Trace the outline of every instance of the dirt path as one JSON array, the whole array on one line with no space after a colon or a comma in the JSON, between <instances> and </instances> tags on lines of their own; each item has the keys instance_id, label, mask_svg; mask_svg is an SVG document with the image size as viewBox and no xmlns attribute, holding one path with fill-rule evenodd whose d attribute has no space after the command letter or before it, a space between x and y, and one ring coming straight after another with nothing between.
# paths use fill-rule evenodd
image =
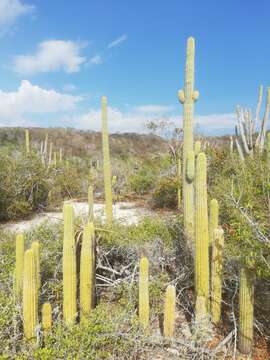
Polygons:
<instances>
[{"instance_id":1,"label":"dirt path","mask_svg":"<svg viewBox=\"0 0 270 360\"><path fill-rule=\"evenodd\" d=\"M120 202L113 205L113 213L114 219L129 225L132 224L137 224L142 218L146 216L150 216L154 214L153 212L141 206L137 206L135 202ZM16 222L1 225L1 228L7 230L14 232L23 232L28 231L35 227L44 223L45 222L55 223L59 221L62 221L63 217L62 212L45 212L36 215L32 218L28 220L23 220ZM75 216L79 216L86 217L88 212L88 206L87 202L82 202L70 201L74 208ZM103 222L105 219L105 208L104 204L94 204L94 216L100 218Z\"/></svg>"}]
</instances>

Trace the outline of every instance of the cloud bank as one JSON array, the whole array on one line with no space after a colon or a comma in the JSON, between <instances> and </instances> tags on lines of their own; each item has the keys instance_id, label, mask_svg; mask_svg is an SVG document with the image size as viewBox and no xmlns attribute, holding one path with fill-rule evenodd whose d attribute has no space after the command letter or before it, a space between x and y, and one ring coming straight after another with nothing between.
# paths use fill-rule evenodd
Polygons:
<instances>
[{"instance_id":1,"label":"cloud bank","mask_svg":"<svg viewBox=\"0 0 270 360\"><path fill-rule=\"evenodd\" d=\"M21 2L23 1L17 0L0 0L0 34L2 35L16 22L18 18L22 17L24 15L32 13L34 11L35 7L31 5Z\"/></svg>"}]
</instances>

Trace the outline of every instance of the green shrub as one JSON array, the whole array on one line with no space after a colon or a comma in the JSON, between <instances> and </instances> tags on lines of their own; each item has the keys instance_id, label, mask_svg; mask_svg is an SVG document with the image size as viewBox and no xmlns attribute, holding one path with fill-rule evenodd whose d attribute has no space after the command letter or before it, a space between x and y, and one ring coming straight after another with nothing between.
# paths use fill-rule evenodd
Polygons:
<instances>
[{"instance_id":1,"label":"green shrub","mask_svg":"<svg viewBox=\"0 0 270 360\"><path fill-rule=\"evenodd\" d=\"M178 180L175 178L170 177L166 177L161 179L154 190L151 201L151 204L153 208L165 208L176 209L177 207L177 196Z\"/></svg>"},{"instance_id":2,"label":"green shrub","mask_svg":"<svg viewBox=\"0 0 270 360\"><path fill-rule=\"evenodd\" d=\"M135 192L137 195L141 195L145 194L151 190L154 186L155 180L155 175L152 171L151 168L143 167L137 174L133 175L130 176L128 180L131 191Z\"/></svg>"}]
</instances>

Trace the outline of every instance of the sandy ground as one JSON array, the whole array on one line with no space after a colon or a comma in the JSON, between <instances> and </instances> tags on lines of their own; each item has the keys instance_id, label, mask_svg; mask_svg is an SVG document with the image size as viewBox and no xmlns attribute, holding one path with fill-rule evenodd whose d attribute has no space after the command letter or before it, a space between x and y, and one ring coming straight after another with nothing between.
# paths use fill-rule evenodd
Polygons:
<instances>
[{"instance_id":1,"label":"sandy ground","mask_svg":"<svg viewBox=\"0 0 270 360\"><path fill-rule=\"evenodd\" d=\"M119 202L113 206L113 215L116 220L125 224L137 224L142 218L146 216L153 215L151 211L146 209L142 207L136 206L136 204L131 202ZM25 220L19 221L15 223L10 223L0 226L6 230L14 232L24 232L28 231L33 228L46 222L54 223L62 220L63 216L61 212L44 212L36 215L29 220ZM80 216L84 217L87 216L88 210L88 205L86 202L82 202L70 201L74 208L75 216ZM100 218L103 222L105 219L105 214L104 212L105 208L104 204L94 204L94 216Z\"/></svg>"}]
</instances>

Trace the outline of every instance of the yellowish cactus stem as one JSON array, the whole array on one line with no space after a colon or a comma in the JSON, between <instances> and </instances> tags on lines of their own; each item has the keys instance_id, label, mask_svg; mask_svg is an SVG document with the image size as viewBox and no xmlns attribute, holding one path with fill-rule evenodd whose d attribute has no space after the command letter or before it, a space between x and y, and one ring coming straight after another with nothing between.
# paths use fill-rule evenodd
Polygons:
<instances>
[{"instance_id":1,"label":"yellowish cactus stem","mask_svg":"<svg viewBox=\"0 0 270 360\"><path fill-rule=\"evenodd\" d=\"M88 223L84 228L82 244L81 252L80 267L80 321L83 322L87 321L89 318L91 310L94 306L95 290L95 248L94 227L93 223Z\"/></svg>"},{"instance_id":2,"label":"yellowish cactus stem","mask_svg":"<svg viewBox=\"0 0 270 360\"><path fill-rule=\"evenodd\" d=\"M76 319L77 313L77 289L76 266L76 251L74 231L74 213L73 208L69 203L65 203L63 208L64 228L63 251L63 310L64 322L69 326L74 324Z\"/></svg>"},{"instance_id":3,"label":"yellowish cactus stem","mask_svg":"<svg viewBox=\"0 0 270 360\"><path fill-rule=\"evenodd\" d=\"M37 293L36 270L34 251L30 249L25 252L24 265L23 295L23 320L24 334L26 339L28 340L32 339L36 337L36 328L38 320L37 317Z\"/></svg>"},{"instance_id":4,"label":"yellowish cactus stem","mask_svg":"<svg viewBox=\"0 0 270 360\"><path fill-rule=\"evenodd\" d=\"M220 322L221 314L222 289L222 283L223 261L224 235L224 230L220 227L213 231L212 255L212 259L211 266L212 264L211 279L212 279L211 284L211 316L213 324L217 324Z\"/></svg>"},{"instance_id":5,"label":"yellowish cactus stem","mask_svg":"<svg viewBox=\"0 0 270 360\"><path fill-rule=\"evenodd\" d=\"M15 278L15 290L16 298L20 299L22 295L23 287L23 282L24 262L24 235L22 234L17 234L16 239L16 257Z\"/></svg>"},{"instance_id":6,"label":"yellowish cactus stem","mask_svg":"<svg viewBox=\"0 0 270 360\"><path fill-rule=\"evenodd\" d=\"M94 220L94 202L93 189L93 185L89 185L88 190L88 220L89 222L93 222Z\"/></svg>"},{"instance_id":7,"label":"yellowish cactus stem","mask_svg":"<svg viewBox=\"0 0 270 360\"><path fill-rule=\"evenodd\" d=\"M204 296L206 303L206 308L209 309L209 239L208 218L207 195L207 184L206 157L204 153L200 153L197 158L196 166L195 187L195 200L196 206L195 231L196 229L195 238L195 280L196 296Z\"/></svg>"},{"instance_id":8,"label":"yellowish cactus stem","mask_svg":"<svg viewBox=\"0 0 270 360\"><path fill-rule=\"evenodd\" d=\"M195 156L196 158L201 151L201 143L200 141L196 141L194 145L194 150Z\"/></svg>"},{"instance_id":9,"label":"yellowish cactus stem","mask_svg":"<svg viewBox=\"0 0 270 360\"><path fill-rule=\"evenodd\" d=\"M239 344L238 342L239 351L244 354L248 354L252 352L253 338L253 333L254 311L254 274L248 268L242 267L240 274L240 287L239 310Z\"/></svg>"},{"instance_id":10,"label":"yellowish cactus stem","mask_svg":"<svg viewBox=\"0 0 270 360\"><path fill-rule=\"evenodd\" d=\"M29 154L30 152L30 142L29 129L25 129L25 148L26 154Z\"/></svg>"},{"instance_id":11,"label":"yellowish cactus stem","mask_svg":"<svg viewBox=\"0 0 270 360\"><path fill-rule=\"evenodd\" d=\"M213 240L213 234L214 230L218 228L219 222L219 205L217 200L216 199L212 199L210 202L210 207L209 226L209 244L211 247Z\"/></svg>"},{"instance_id":12,"label":"yellowish cactus stem","mask_svg":"<svg viewBox=\"0 0 270 360\"><path fill-rule=\"evenodd\" d=\"M42 307L42 328L44 333L44 337L46 338L52 327L52 311L51 304L49 303L44 303Z\"/></svg>"},{"instance_id":13,"label":"yellowish cactus stem","mask_svg":"<svg viewBox=\"0 0 270 360\"><path fill-rule=\"evenodd\" d=\"M169 338L173 337L174 333L175 323L175 314L176 298L176 294L175 287L170 285L169 285L166 290L165 300L164 321L164 336Z\"/></svg>"},{"instance_id":14,"label":"yellowish cactus stem","mask_svg":"<svg viewBox=\"0 0 270 360\"><path fill-rule=\"evenodd\" d=\"M31 246L34 253L36 269L36 273L37 285L39 291L41 283L40 274L40 247L39 242L36 242L36 241L32 243L32 246Z\"/></svg>"},{"instance_id":15,"label":"yellowish cactus stem","mask_svg":"<svg viewBox=\"0 0 270 360\"><path fill-rule=\"evenodd\" d=\"M103 157L103 167L104 183L105 201L105 205L106 219L108 224L112 223L113 214L112 207L112 194L111 171L110 157L109 140L108 128L107 111L107 99L104 95L102 98L102 135Z\"/></svg>"},{"instance_id":16,"label":"yellowish cactus stem","mask_svg":"<svg viewBox=\"0 0 270 360\"><path fill-rule=\"evenodd\" d=\"M177 155L176 164L176 169L177 175L176 173L177 179L177 193L178 205L178 209L181 209L182 205L181 188L181 159L180 154Z\"/></svg>"},{"instance_id":17,"label":"yellowish cactus stem","mask_svg":"<svg viewBox=\"0 0 270 360\"><path fill-rule=\"evenodd\" d=\"M148 328L149 324L149 263L147 258L146 257L142 257L140 261L139 278L139 319L141 327L145 330Z\"/></svg>"}]
</instances>

